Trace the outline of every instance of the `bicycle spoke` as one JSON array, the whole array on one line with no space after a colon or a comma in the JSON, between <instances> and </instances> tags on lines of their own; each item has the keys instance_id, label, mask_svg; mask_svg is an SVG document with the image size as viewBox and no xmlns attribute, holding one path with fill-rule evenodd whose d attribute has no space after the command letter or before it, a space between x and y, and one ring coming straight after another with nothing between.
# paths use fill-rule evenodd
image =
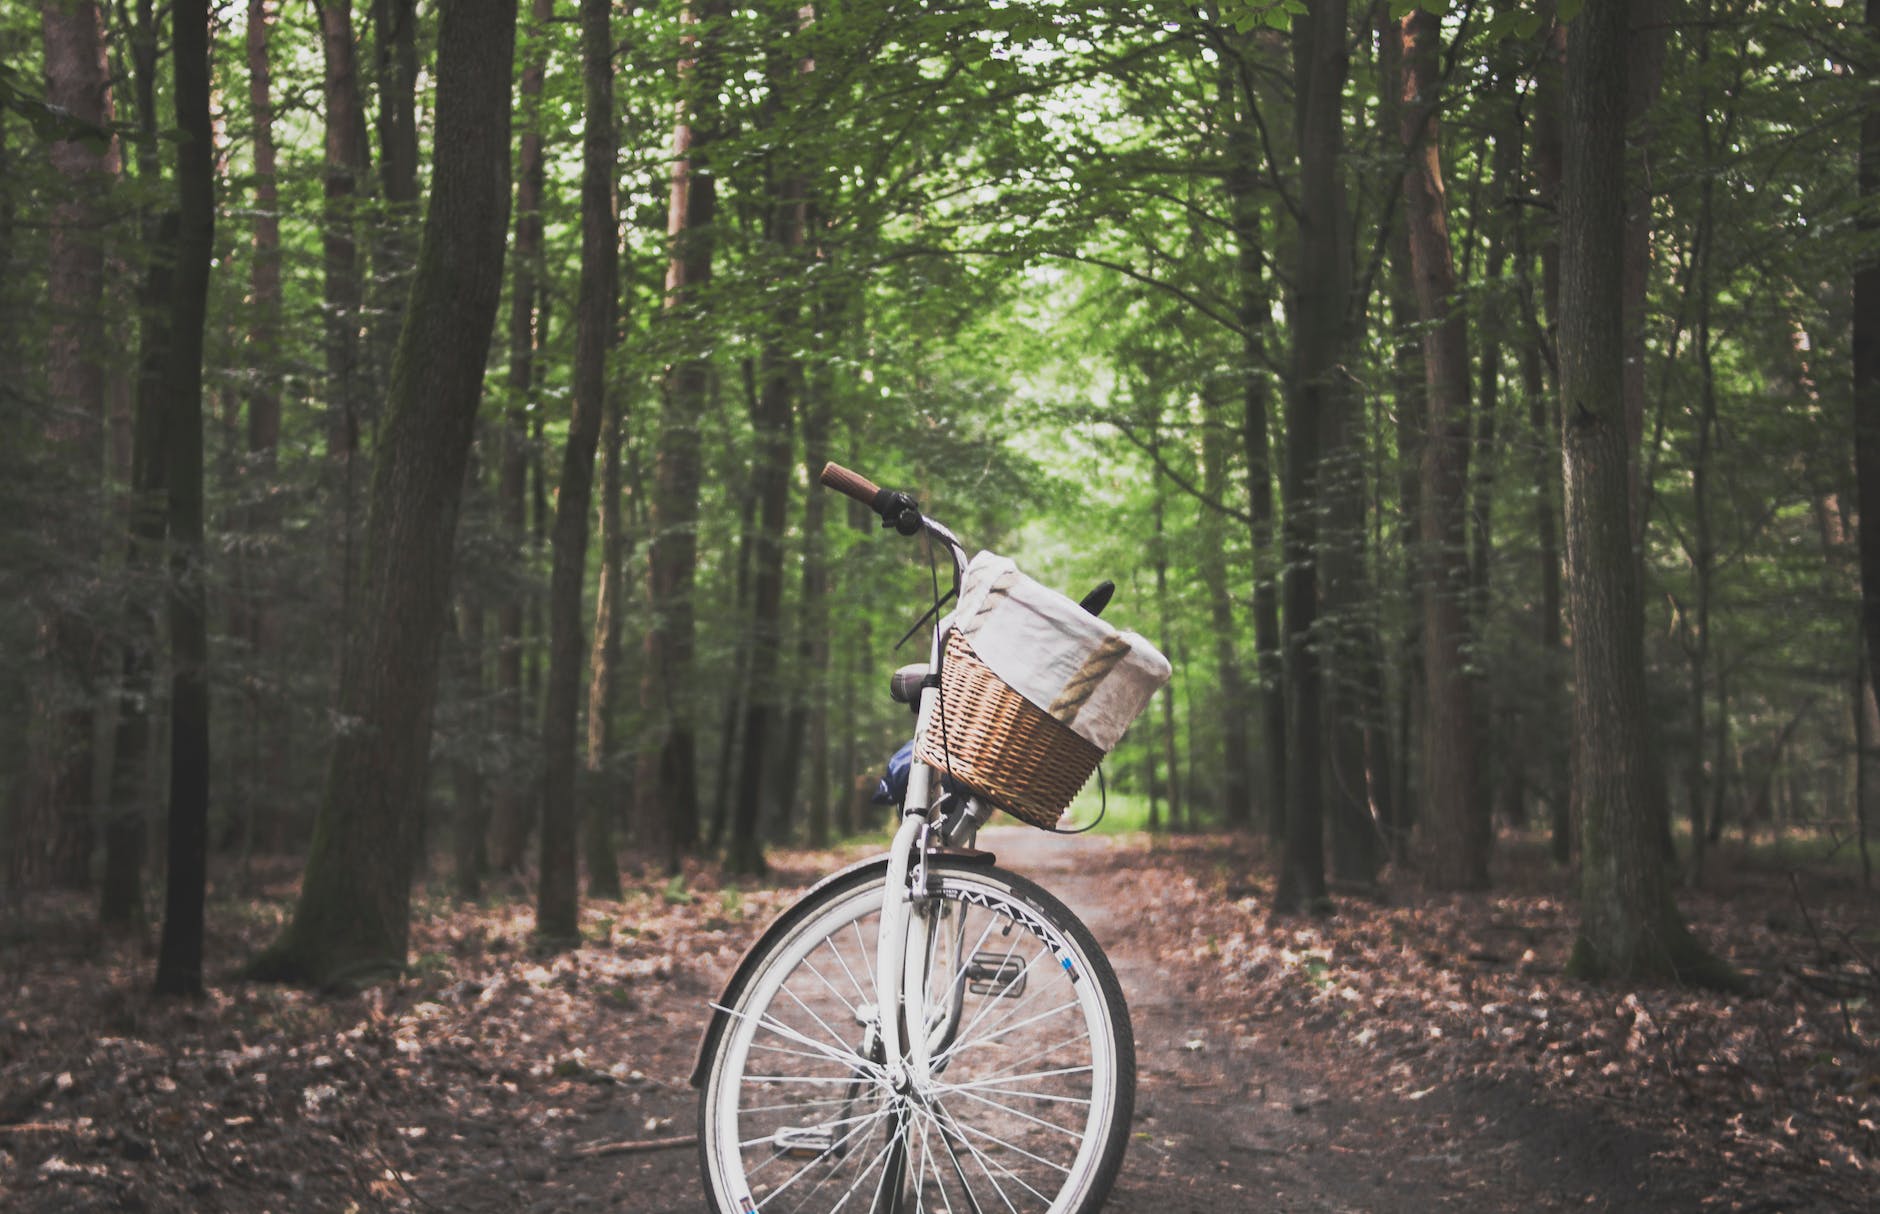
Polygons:
<instances>
[{"instance_id":1,"label":"bicycle spoke","mask_svg":"<svg viewBox=\"0 0 1880 1214\"><path fill-rule=\"evenodd\" d=\"M968 1095L972 1092L988 1092L1015 1098L1079 1105L1087 1107L1093 1104L1091 1100L1078 1097L997 1087L988 1087L977 1085L957 1085L944 1090Z\"/></svg>"},{"instance_id":2,"label":"bicycle spoke","mask_svg":"<svg viewBox=\"0 0 1880 1214\"><path fill-rule=\"evenodd\" d=\"M958 1083L945 1083L946 1087L952 1090L987 1088L1010 1081L1037 1078L1045 1078L1091 1072L1094 1068L1087 1066L1082 1066L1030 1072L1021 1074L1000 1074Z\"/></svg>"},{"instance_id":3,"label":"bicycle spoke","mask_svg":"<svg viewBox=\"0 0 1880 1214\"><path fill-rule=\"evenodd\" d=\"M941 1061L949 1059L968 1045L981 1045L1006 1036L1013 1032L1080 1006L1079 1000L1073 999L1066 1003L1017 1023L974 1039L959 1041L940 1058L935 1061L936 1068Z\"/></svg>"},{"instance_id":4,"label":"bicycle spoke","mask_svg":"<svg viewBox=\"0 0 1880 1214\"><path fill-rule=\"evenodd\" d=\"M836 958L855 989L858 997L864 1004L872 1002L867 993L839 949L835 944L835 936L824 937L822 943ZM860 938L859 925L855 929L859 944Z\"/></svg>"},{"instance_id":5,"label":"bicycle spoke","mask_svg":"<svg viewBox=\"0 0 1880 1214\"><path fill-rule=\"evenodd\" d=\"M878 1116L874 1113L864 1113L829 1122L819 1123L817 1128L832 1129ZM739 1150L747 1150L752 1147L767 1142L774 1142L777 1134L773 1132L737 1143Z\"/></svg>"},{"instance_id":6,"label":"bicycle spoke","mask_svg":"<svg viewBox=\"0 0 1880 1214\"><path fill-rule=\"evenodd\" d=\"M879 1110L865 1118L859 1119L857 1124L832 1145L829 1152L809 1161L767 1195L763 1203L759 1203L759 1208L792 1185L804 1175L836 1150L888 1114L887 1110ZM753 1178L771 1163L784 1156L773 1154L745 1173L747 1181Z\"/></svg>"},{"instance_id":7,"label":"bicycle spoke","mask_svg":"<svg viewBox=\"0 0 1880 1214\"><path fill-rule=\"evenodd\" d=\"M1060 1125L1010 1107L971 1091L961 1091L956 1094L971 1100L1000 1110L1012 1116L1068 1136L1081 1141L1082 1134L1081 1130Z\"/></svg>"},{"instance_id":8,"label":"bicycle spoke","mask_svg":"<svg viewBox=\"0 0 1880 1214\"><path fill-rule=\"evenodd\" d=\"M780 989L788 996L823 1029L837 1045L845 1049L847 1044L843 1037L833 1029L793 991L789 987L787 983Z\"/></svg>"},{"instance_id":9,"label":"bicycle spoke","mask_svg":"<svg viewBox=\"0 0 1880 1214\"><path fill-rule=\"evenodd\" d=\"M1052 1200L997 1160L993 1159L964 1137L959 1131L963 1129L952 1115L938 1104L934 1105L952 1126L958 1142L967 1149L1010 1214L1018 1214L1017 1209L1003 1187L992 1174L990 1164L1028 1190L1048 1207ZM930 1116L940 1125L940 1118L928 1111Z\"/></svg>"},{"instance_id":10,"label":"bicycle spoke","mask_svg":"<svg viewBox=\"0 0 1880 1214\"><path fill-rule=\"evenodd\" d=\"M1045 1055L1082 1041L1087 1041L1091 1038L1087 1028L1070 1037L1057 1041L1033 1051L1022 1058L1008 1064L1007 1069L987 1076L981 1076L981 1079L995 1079L1009 1077L1019 1068Z\"/></svg>"},{"instance_id":11,"label":"bicycle spoke","mask_svg":"<svg viewBox=\"0 0 1880 1214\"><path fill-rule=\"evenodd\" d=\"M823 1057L848 1066L855 1072L878 1078L885 1076L885 1072L868 1060L846 1048L837 1050L782 1023L767 1013L754 1017L746 1013L712 1003L714 1009L767 1028L785 1038L815 1051Z\"/></svg>"},{"instance_id":12,"label":"bicycle spoke","mask_svg":"<svg viewBox=\"0 0 1880 1214\"><path fill-rule=\"evenodd\" d=\"M956 1052L961 1044L990 1012L1000 998L1005 997L1015 984L1029 974L1031 966L1038 959L1035 955L1023 968L1013 975L995 995L984 999L981 1006L967 1025L962 1028L953 1046L934 1061L936 1065ZM1016 936L1002 958L998 968L1001 972L1021 942Z\"/></svg>"},{"instance_id":13,"label":"bicycle spoke","mask_svg":"<svg viewBox=\"0 0 1880 1214\"><path fill-rule=\"evenodd\" d=\"M939 1108L962 1132L973 1134L1024 1157L1034 1162L1069 1176L1071 1169L1025 1150L1016 1144L1000 1138L988 1132L962 1122L949 1110L937 1100L932 1102L935 1108Z\"/></svg>"},{"instance_id":14,"label":"bicycle spoke","mask_svg":"<svg viewBox=\"0 0 1880 1214\"><path fill-rule=\"evenodd\" d=\"M951 1135L929 1114L929 1119L940 1131L939 1135L941 1144L946 1150L948 1159L952 1165L955 1176L961 1187L963 1195L971 1205L974 1214L985 1214L973 1190L965 1170L952 1146ZM949 1201L948 1206L950 1214L952 1209ZM944 1198L945 1194L943 1186L942 1193Z\"/></svg>"}]
</instances>

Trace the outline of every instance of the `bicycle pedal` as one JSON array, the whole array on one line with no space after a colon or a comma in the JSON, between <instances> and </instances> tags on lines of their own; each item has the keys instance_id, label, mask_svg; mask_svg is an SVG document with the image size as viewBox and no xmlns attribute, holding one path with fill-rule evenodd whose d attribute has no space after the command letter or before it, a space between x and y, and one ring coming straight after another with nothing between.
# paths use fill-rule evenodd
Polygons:
<instances>
[{"instance_id":1,"label":"bicycle pedal","mask_svg":"<svg viewBox=\"0 0 1880 1214\"><path fill-rule=\"evenodd\" d=\"M795 1159L817 1159L835 1150L836 1138L833 1129L823 1126L806 1127L782 1127L772 1135L773 1152L780 1157Z\"/></svg>"},{"instance_id":2,"label":"bicycle pedal","mask_svg":"<svg viewBox=\"0 0 1880 1214\"><path fill-rule=\"evenodd\" d=\"M997 953L980 953L975 955L966 970L967 989L974 994L1016 998L1024 993L1027 979L1026 966L1019 958Z\"/></svg>"}]
</instances>

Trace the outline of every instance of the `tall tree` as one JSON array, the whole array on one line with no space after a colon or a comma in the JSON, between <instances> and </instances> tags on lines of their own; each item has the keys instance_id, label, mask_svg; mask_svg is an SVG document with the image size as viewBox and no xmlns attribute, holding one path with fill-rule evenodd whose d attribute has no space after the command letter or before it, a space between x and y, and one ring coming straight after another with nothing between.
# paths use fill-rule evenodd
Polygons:
<instances>
[{"instance_id":1,"label":"tall tree","mask_svg":"<svg viewBox=\"0 0 1880 1214\"><path fill-rule=\"evenodd\" d=\"M410 230L415 226L419 189L419 146L416 116L418 73L416 0L371 0L370 16L374 32L374 67L378 105L376 119L381 199L385 213L379 222L375 254L376 317L373 328L376 363L388 365L400 327L410 271Z\"/></svg>"},{"instance_id":2,"label":"tall tree","mask_svg":"<svg viewBox=\"0 0 1880 1214\"><path fill-rule=\"evenodd\" d=\"M369 185L368 143L358 73L351 0L324 0L318 7L324 68L323 93L325 112L322 247L325 298L323 304L327 415L327 453L338 499L340 612L343 638L338 655L338 678L343 681L350 656L356 566L356 458L365 421L362 396L369 390L360 341L364 274L357 242L358 194Z\"/></svg>"},{"instance_id":3,"label":"tall tree","mask_svg":"<svg viewBox=\"0 0 1880 1214\"><path fill-rule=\"evenodd\" d=\"M591 647L585 767L586 772L584 852L590 895L603 898L621 897L620 873L615 850L616 799L619 788L613 759L614 715L620 682L621 637L626 610L624 570L627 546L621 506L623 490L622 450L625 430L624 405L617 392L608 392L601 439L602 474L598 526L602 556L596 597L594 631Z\"/></svg>"},{"instance_id":4,"label":"tall tree","mask_svg":"<svg viewBox=\"0 0 1880 1214\"><path fill-rule=\"evenodd\" d=\"M1266 330L1271 321L1271 303L1266 282L1259 181L1259 126L1255 88L1256 67L1248 38L1224 34L1222 45L1226 96L1221 103L1227 118L1227 164L1224 178L1235 245L1234 317L1240 334L1241 430L1247 466L1253 593L1253 614L1262 781L1260 791L1264 819L1271 836L1281 835L1287 806L1287 723L1279 613L1281 562L1275 540L1274 471L1269 432L1271 393L1267 370Z\"/></svg>"},{"instance_id":5,"label":"tall tree","mask_svg":"<svg viewBox=\"0 0 1880 1214\"><path fill-rule=\"evenodd\" d=\"M1323 416L1336 409L1332 394L1351 390L1342 378L1351 288L1345 196L1342 174L1342 100L1348 72L1347 7L1343 0L1328 0L1294 19L1294 66L1298 100L1299 222L1292 379L1286 406L1287 422L1284 598L1288 719L1286 839L1273 908L1281 914L1321 910L1330 904L1325 882L1321 767L1322 675L1317 647L1318 572L1314 556Z\"/></svg>"},{"instance_id":6,"label":"tall tree","mask_svg":"<svg viewBox=\"0 0 1880 1214\"><path fill-rule=\"evenodd\" d=\"M798 299L789 286L799 272L804 233L803 181L791 159L790 141L779 140L765 160L768 202L764 224L764 251L776 286L764 326L752 425L755 437L751 484L760 515L753 539L752 646L739 781L727 858L730 871L753 874L764 870L759 819L769 772L785 742L782 674L784 545L792 464L792 413L803 371L793 351L800 344ZM773 47L767 67L769 90L759 120L772 131L788 113L795 66L787 53L794 12L773 25ZM793 809L788 792L775 808L781 826Z\"/></svg>"},{"instance_id":7,"label":"tall tree","mask_svg":"<svg viewBox=\"0 0 1880 1214\"><path fill-rule=\"evenodd\" d=\"M208 0L174 0L172 11L173 98L177 133L177 221L165 380L167 404L163 443L170 547L171 726L167 880L164 917L155 985L161 995L201 994L210 768L208 648L203 533L203 344L214 242L215 214Z\"/></svg>"},{"instance_id":8,"label":"tall tree","mask_svg":"<svg viewBox=\"0 0 1880 1214\"><path fill-rule=\"evenodd\" d=\"M1427 697L1423 775L1426 838L1430 841L1429 872L1437 887L1466 889L1486 886L1488 830L1479 790L1472 681L1467 671L1469 570L1467 540L1470 375L1465 314L1454 299L1456 279L1440 153L1439 21L1433 13L1420 7L1402 18L1402 119L1406 164L1403 185L1409 246L1419 316L1424 326L1426 427L1421 450L1420 528L1423 647Z\"/></svg>"},{"instance_id":9,"label":"tall tree","mask_svg":"<svg viewBox=\"0 0 1880 1214\"><path fill-rule=\"evenodd\" d=\"M1239 633L1230 586L1229 555L1222 512L1204 504L1200 516L1202 550L1199 559L1202 582L1206 586L1219 690L1218 711L1222 728L1223 811L1226 824L1243 830L1252 826L1251 753L1246 717L1247 692L1236 641ZM1230 430L1221 393L1211 385L1202 392L1204 414L1201 450L1203 493L1214 502L1226 501Z\"/></svg>"},{"instance_id":10,"label":"tall tree","mask_svg":"<svg viewBox=\"0 0 1880 1214\"><path fill-rule=\"evenodd\" d=\"M663 846L670 866L698 841L698 807L692 671L695 649L694 589L701 468L699 431L713 385L702 293L711 280L717 188L708 158L717 134L722 28L730 12L725 0L702 0L696 12L687 9L689 58L680 62L681 96L675 129L668 228L670 247L664 306L668 325L683 326L679 355L667 371L656 452L650 522L649 601L653 616L645 638L645 663L641 693L648 732L641 745L642 772L636 782L642 827Z\"/></svg>"},{"instance_id":11,"label":"tall tree","mask_svg":"<svg viewBox=\"0 0 1880 1214\"><path fill-rule=\"evenodd\" d=\"M539 286L542 269L543 222L541 212L546 174L541 99L546 73L546 39L553 14L552 0L532 0L520 94L520 135L516 184L515 230L509 320L508 411L499 488L511 542L524 545L527 483L532 463L536 469L537 496L535 518L538 541L543 522L539 444L529 440L531 422L539 428L544 410L534 407L537 376L536 352L546 341L546 303ZM525 617L540 620L532 609L539 598L533 592L507 600L499 612L500 647L498 664L500 727L508 738L521 740L535 697L524 678ZM522 866L541 800L526 766L500 782L492 827L492 863L501 872L515 872Z\"/></svg>"},{"instance_id":12,"label":"tall tree","mask_svg":"<svg viewBox=\"0 0 1880 1214\"><path fill-rule=\"evenodd\" d=\"M48 545L87 566L97 558L96 506L105 466L104 412L107 353L104 301L108 192L119 167L116 142L107 131L114 115L101 14L94 0L45 0L41 13L46 55L46 102L71 116L73 128L50 146L50 160L62 187L51 213L46 302L50 320L47 356L47 409L43 429L46 450L60 480L51 497L64 505L58 523L78 529ZM36 690L39 725L33 757L32 812L48 850L46 876L70 889L88 887L94 838L94 698L101 669L97 631L70 600L49 605L42 622L43 673Z\"/></svg>"},{"instance_id":13,"label":"tall tree","mask_svg":"<svg viewBox=\"0 0 1880 1214\"><path fill-rule=\"evenodd\" d=\"M1865 650L1872 684L1880 685L1880 239L1880 162L1880 103L1867 111L1861 123L1858 174L1862 207L1858 216L1859 230L1869 239L1869 251L1856 267L1853 283L1853 416L1860 520L1858 537ZM1868 0L1865 9L1866 33L1880 46L1880 0ZM1869 96L1880 96L1880 88L1869 82Z\"/></svg>"},{"instance_id":14,"label":"tall tree","mask_svg":"<svg viewBox=\"0 0 1880 1214\"><path fill-rule=\"evenodd\" d=\"M542 862L538 906L538 932L547 938L566 940L578 938L576 747L576 722L584 652L582 613L594 460L605 405L607 357L613 333L617 280L617 224L614 199L615 161L610 0L581 0L585 106L581 208L582 243L574 373L574 397L557 502L552 543L554 561L550 597L550 657L543 736Z\"/></svg>"},{"instance_id":15,"label":"tall tree","mask_svg":"<svg viewBox=\"0 0 1880 1214\"><path fill-rule=\"evenodd\" d=\"M443 9L438 37L433 172L418 260L375 457L361 572L357 655L341 691L341 712L350 725L335 739L300 898L290 927L250 968L259 977L327 984L404 964L408 940L409 890L427 780L439 645L446 625L455 524L501 282L510 185L509 149L516 0L459 0Z\"/></svg>"},{"instance_id":16,"label":"tall tree","mask_svg":"<svg viewBox=\"0 0 1880 1214\"><path fill-rule=\"evenodd\" d=\"M1588 0L1569 31L1565 88L1564 163L1561 197L1560 383L1564 417L1562 444L1566 498L1567 600L1574 664L1574 799L1582 838L1581 924L1571 965L1580 975L1720 981L1728 974L1688 933L1673 900L1661 843L1664 789L1661 760L1650 744L1641 588L1632 550L1628 487L1632 454L1627 436L1622 310L1625 188L1624 101L1626 95L1629 4L1622 0Z\"/></svg>"},{"instance_id":17,"label":"tall tree","mask_svg":"<svg viewBox=\"0 0 1880 1214\"><path fill-rule=\"evenodd\" d=\"M154 249L138 292L138 358L135 394L126 567L132 575L132 590L126 597L125 639L110 780L110 804L105 826L105 861L99 917L105 925L120 926L140 921L143 913L142 869L146 847L147 790L158 619L154 596L147 588L161 561L169 508L163 492L166 461L163 443L167 409L166 387L173 252L178 218L174 205L160 206L154 200L163 169L156 100L159 47L154 0L138 0L129 41L132 91L136 110L136 161L140 186L152 199L141 218L141 233Z\"/></svg>"}]
</instances>

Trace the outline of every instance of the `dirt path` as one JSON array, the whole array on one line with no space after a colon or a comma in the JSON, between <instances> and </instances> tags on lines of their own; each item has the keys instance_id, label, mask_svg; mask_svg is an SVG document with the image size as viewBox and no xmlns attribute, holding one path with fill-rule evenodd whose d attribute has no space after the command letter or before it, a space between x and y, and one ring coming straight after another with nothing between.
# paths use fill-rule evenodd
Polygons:
<instances>
[{"instance_id":1,"label":"dirt path","mask_svg":"<svg viewBox=\"0 0 1880 1214\"><path fill-rule=\"evenodd\" d=\"M1109 1209L1150 1214L1225 1211L1394 1211L1675 1210L1700 1208L1702 1192L1687 1177L1651 1166L1656 1143L1601 1119L1557 1108L1507 1083L1415 1084L1410 1098L1384 1099L1348 1090L1328 1042L1303 1023L1257 1023L1219 989L1219 975L1180 954L1136 913L1127 878L1140 860L1142 844L1097 837L1064 840L1019 827L988 832L1002 864L1035 876L1084 918L1112 957L1130 1005L1138 1052L1137 1133Z\"/></svg>"},{"instance_id":2,"label":"dirt path","mask_svg":"<svg viewBox=\"0 0 1880 1214\"><path fill-rule=\"evenodd\" d=\"M1145 924L1132 903L1143 844L1107 838L1060 839L1019 827L1002 827L981 837L1003 865L1042 882L1084 918L1109 954L1127 995L1137 1042L1139 1077L1135 1137L1108 1209L1123 1214L1178 1214L1247 1211L1378 1211L1693 1210L1703 1207L1703 1191L1688 1175L1654 1165L1656 1141L1579 1110L1557 1108L1533 1092L1505 1082L1416 1083L1406 1096L1379 1099L1374 1085L1356 1094L1341 1082L1330 1044L1302 1023L1254 1023L1219 985L1218 977ZM531 1167L522 1182L506 1184L508 1208L688 1211L700 1208L695 1153L687 1150ZM723 975L713 969L685 975L655 1012L670 1024L660 1051L660 1082L631 1093L627 1109L614 1099L578 1127L582 1135L639 1137L690 1132L693 1094L684 1085L699 1006Z\"/></svg>"}]
</instances>

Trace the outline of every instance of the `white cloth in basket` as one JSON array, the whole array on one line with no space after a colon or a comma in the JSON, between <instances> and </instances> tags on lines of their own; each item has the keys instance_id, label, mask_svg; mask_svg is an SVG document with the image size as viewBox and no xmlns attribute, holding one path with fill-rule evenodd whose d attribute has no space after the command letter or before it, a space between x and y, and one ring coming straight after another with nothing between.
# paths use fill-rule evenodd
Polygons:
<instances>
[{"instance_id":1,"label":"white cloth in basket","mask_svg":"<svg viewBox=\"0 0 1880 1214\"><path fill-rule=\"evenodd\" d=\"M982 550L972 559L965 572L955 619L959 631L981 661L1013 690L1103 751L1111 750L1172 674L1168 660L1142 636L1118 630L1082 609L1077 603L1022 574L1011 560Z\"/></svg>"}]
</instances>

